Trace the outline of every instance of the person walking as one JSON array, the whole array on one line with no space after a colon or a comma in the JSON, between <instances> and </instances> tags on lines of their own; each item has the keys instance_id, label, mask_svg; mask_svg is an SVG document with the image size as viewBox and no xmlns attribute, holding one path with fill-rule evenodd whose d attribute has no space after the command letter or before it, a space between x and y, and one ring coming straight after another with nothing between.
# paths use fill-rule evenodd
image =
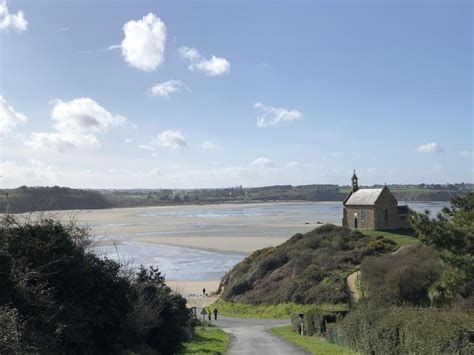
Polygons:
<instances>
[{"instance_id":1,"label":"person walking","mask_svg":"<svg viewBox=\"0 0 474 355\"><path fill-rule=\"evenodd\" d=\"M214 319L217 320L218 311L216 307L213 312L214 314Z\"/></svg>"},{"instance_id":2,"label":"person walking","mask_svg":"<svg viewBox=\"0 0 474 355\"><path fill-rule=\"evenodd\" d=\"M206 295L206 290L204 287L202 290L203 297L207 296Z\"/></svg>"},{"instance_id":3,"label":"person walking","mask_svg":"<svg viewBox=\"0 0 474 355\"><path fill-rule=\"evenodd\" d=\"M208 320L211 321L212 313L210 308L208 308Z\"/></svg>"}]
</instances>

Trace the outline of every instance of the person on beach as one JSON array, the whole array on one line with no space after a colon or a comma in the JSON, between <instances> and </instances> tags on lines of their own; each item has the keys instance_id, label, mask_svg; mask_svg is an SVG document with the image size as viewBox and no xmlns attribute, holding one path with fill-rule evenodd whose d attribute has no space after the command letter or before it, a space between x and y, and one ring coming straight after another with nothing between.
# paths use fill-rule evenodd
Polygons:
<instances>
[{"instance_id":1,"label":"person on beach","mask_svg":"<svg viewBox=\"0 0 474 355\"><path fill-rule=\"evenodd\" d=\"M216 307L213 312L214 314L214 319L217 320L218 311Z\"/></svg>"},{"instance_id":2,"label":"person on beach","mask_svg":"<svg viewBox=\"0 0 474 355\"><path fill-rule=\"evenodd\" d=\"M206 295L206 290L204 287L202 290L203 297L207 296Z\"/></svg>"},{"instance_id":3,"label":"person on beach","mask_svg":"<svg viewBox=\"0 0 474 355\"><path fill-rule=\"evenodd\" d=\"M211 321L211 319L212 313L210 308L208 308L208 320Z\"/></svg>"}]
</instances>

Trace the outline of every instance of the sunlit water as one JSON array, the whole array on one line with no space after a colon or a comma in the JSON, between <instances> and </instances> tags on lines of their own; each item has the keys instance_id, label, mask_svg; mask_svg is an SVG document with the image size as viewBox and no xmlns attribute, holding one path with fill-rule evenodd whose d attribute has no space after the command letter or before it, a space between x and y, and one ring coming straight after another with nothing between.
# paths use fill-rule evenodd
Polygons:
<instances>
[{"instance_id":1,"label":"sunlit water","mask_svg":"<svg viewBox=\"0 0 474 355\"><path fill-rule=\"evenodd\" d=\"M143 236L197 236L205 238L207 236L224 236L228 234L257 238L266 234L259 230L259 224L267 224L276 217L294 223L319 222L341 224L342 208L341 202L311 202L297 204L261 204L254 206L241 206L237 205L226 208L211 206L204 206L192 209L184 209L179 206L165 210L143 210L136 215L139 220L138 224L153 225L159 217L171 216L184 221L191 218L204 221L182 229L173 228L169 231L125 233L127 234L114 233L102 238L102 240L114 240L117 245L99 245L94 250L99 254L136 268L140 265L157 265L169 280L213 280L221 278L227 271L244 258L246 254L203 250L135 241L132 237ZM408 202L409 207L418 212L428 210L435 216L448 202ZM104 227L117 227L130 225L118 222L100 225ZM229 222L228 217L236 217L237 223ZM291 235L290 230L283 229L284 235ZM246 230L252 230L251 235L245 235ZM246 222L245 228L242 227L242 219ZM218 221L225 218L225 222Z\"/></svg>"},{"instance_id":2,"label":"sunlit water","mask_svg":"<svg viewBox=\"0 0 474 355\"><path fill-rule=\"evenodd\" d=\"M246 255L239 253L232 253L208 251L204 250L132 241L121 242L118 246L104 246L96 247L95 250L99 255L107 255L108 258L118 261L128 267L136 269L141 265L149 266L150 265L158 266L167 279L174 280L215 280L220 278L237 263L243 259Z\"/></svg>"}]
</instances>

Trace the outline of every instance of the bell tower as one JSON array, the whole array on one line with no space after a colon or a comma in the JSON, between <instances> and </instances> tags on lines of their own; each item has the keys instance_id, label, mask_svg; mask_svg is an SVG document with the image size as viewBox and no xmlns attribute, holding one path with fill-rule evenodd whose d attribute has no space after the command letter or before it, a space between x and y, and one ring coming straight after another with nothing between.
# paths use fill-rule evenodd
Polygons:
<instances>
[{"instance_id":1,"label":"bell tower","mask_svg":"<svg viewBox=\"0 0 474 355\"><path fill-rule=\"evenodd\" d=\"M358 183L358 178L355 172L355 169L353 172L353 175L351 179L352 181L352 192L356 192L359 188Z\"/></svg>"}]
</instances>

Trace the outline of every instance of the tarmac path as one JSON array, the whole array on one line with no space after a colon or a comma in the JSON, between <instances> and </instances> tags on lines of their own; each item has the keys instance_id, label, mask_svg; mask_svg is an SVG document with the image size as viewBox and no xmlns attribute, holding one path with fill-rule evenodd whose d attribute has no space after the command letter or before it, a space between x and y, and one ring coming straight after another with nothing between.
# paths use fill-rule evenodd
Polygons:
<instances>
[{"instance_id":1,"label":"tarmac path","mask_svg":"<svg viewBox=\"0 0 474 355\"><path fill-rule=\"evenodd\" d=\"M228 352L229 355L300 355L309 353L302 349L286 342L270 332L270 328L278 326L290 325L288 320L245 318L223 317L219 316L217 321L212 320L212 323L218 326L231 335L232 339L230 348Z\"/></svg>"}]
</instances>

